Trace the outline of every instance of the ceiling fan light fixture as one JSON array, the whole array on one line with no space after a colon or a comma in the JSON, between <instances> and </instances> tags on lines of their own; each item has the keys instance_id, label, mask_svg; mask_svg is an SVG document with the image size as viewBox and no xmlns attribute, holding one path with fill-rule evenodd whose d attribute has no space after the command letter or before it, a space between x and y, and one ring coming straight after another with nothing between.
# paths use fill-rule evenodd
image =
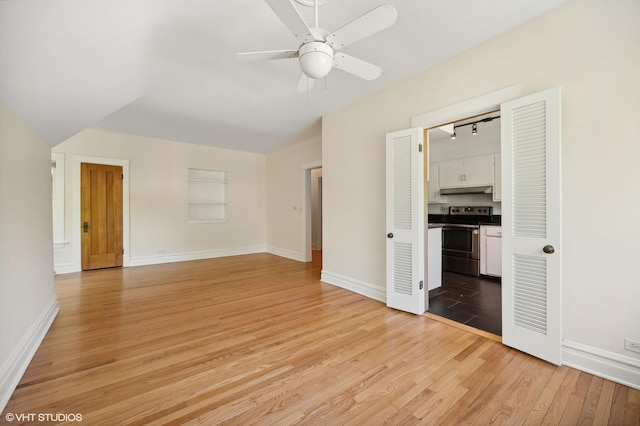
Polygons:
<instances>
[{"instance_id":1,"label":"ceiling fan light fixture","mask_svg":"<svg viewBox=\"0 0 640 426\"><path fill-rule=\"evenodd\" d=\"M322 78L329 74L333 66L333 49L328 45L322 42L314 42L306 43L299 49L299 62L302 70L309 78L316 79Z\"/></svg>"}]
</instances>

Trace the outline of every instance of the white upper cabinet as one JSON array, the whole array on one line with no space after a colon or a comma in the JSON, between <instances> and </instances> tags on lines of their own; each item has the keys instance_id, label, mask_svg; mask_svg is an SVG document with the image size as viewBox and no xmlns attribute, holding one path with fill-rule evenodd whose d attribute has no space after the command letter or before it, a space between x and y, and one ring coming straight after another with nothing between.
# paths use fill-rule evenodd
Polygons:
<instances>
[{"instance_id":1,"label":"white upper cabinet","mask_svg":"<svg viewBox=\"0 0 640 426\"><path fill-rule=\"evenodd\" d=\"M445 203L447 198L445 195L440 195L439 174L439 164L435 163L429 164L428 183L428 192L429 190L428 199L428 203Z\"/></svg>"},{"instance_id":2,"label":"white upper cabinet","mask_svg":"<svg viewBox=\"0 0 640 426\"><path fill-rule=\"evenodd\" d=\"M454 161L449 161L440 163L438 168L440 187L457 187L461 186L463 182L464 171L463 160L456 160Z\"/></svg>"},{"instance_id":3,"label":"white upper cabinet","mask_svg":"<svg viewBox=\"0 0 640 426\"><path fill-rule=\"evenodd\" d=\"M439 163L439 188L452 188L491 185L493 185L494 180L494 156L470 158L448 161Z\"/></svg>"}]
</instances>

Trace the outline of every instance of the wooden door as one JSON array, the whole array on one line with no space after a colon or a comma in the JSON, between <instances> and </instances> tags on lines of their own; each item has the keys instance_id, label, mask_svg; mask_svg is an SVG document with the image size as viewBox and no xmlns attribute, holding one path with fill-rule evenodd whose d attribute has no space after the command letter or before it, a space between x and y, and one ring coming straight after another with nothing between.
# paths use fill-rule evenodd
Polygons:
<instances>
[{"instance_id":1,"label":"wooden door","mask_svg":"<svg viewBox=\"0 0 640 426\"><path fill-rule=\"evenodd\" d=\"M556 88L501 104L502 129L502 175L504 187L509 189L502 194L502 273L502 319L503 343L558 365L562 363L562 301L561 182L560 155L561 151L560 88Z\"/></svg>"},{"instance_id":2,"label":"wooden door","mask_svg":"<svg viewBox=\"0 0 640 426\"><path fill-rule=\"evenodd\" d=\"M423 129L415 128L386 134L386 225L387 230L386 247L387 269L386 302L389 307L417 314L424 314L428 300L425 296L424 281L425 267L424 198L424 184Z\"/></svg>"},{"instance_id":3,"label":"wooden door","mask_svg":"<svg viewBox=\"0 0 640 426\"><path fill-rule=\"evenodd\" d=\"M82 270L87 270L123 266L123 246L122 167L118 166L82 163L81 168L81 225Z\"/></svg>"}]
</instances>

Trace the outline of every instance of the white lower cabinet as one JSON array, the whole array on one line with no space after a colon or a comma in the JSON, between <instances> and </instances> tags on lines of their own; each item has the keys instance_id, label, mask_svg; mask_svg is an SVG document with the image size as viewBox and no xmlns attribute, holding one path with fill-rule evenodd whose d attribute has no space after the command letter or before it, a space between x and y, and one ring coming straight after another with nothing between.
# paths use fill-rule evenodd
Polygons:
<instances>
[{"instance_id":1,"label":"white lower cabinet","mask_svg":"<svg viewBox=\"0 0 640 426\"><path fill-rule=\"evenodd\" d=\"M431 290L440 287L442 284L442 227L434 227L428 229L427 236L427 285L427 290Z\"/></svg>"},{"instance_id":2,"label":"white lower cabinet","mask_svg":"<svg viewBox=\"0 0 640 426\"><path fill-rule=\"evenodd\" d=\"M502 260L501 237L501 226L486 226L482 225L480 229L480 273L484 275L499 277L502 275Z\"/></svg>"}]
</instances>

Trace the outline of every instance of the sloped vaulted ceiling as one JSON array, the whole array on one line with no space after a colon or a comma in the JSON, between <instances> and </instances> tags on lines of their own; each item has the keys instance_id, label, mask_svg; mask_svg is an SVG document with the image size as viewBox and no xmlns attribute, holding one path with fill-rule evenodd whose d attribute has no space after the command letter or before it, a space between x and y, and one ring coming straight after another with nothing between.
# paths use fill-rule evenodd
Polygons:
<instances>
[{"instance_id":1,"label":"sloped vaulted ceiling","mask_svg":"<svg viewBox=\"0 0 640 426\"><path fill-rule=\"evenodd\" d=\"M322 115L390 85L457 53L561 5L565 0L420 1L412 0L329 0L320 9L320 26L333 31L377 6L387 3L398 9L398 19L394 26L346 48L344 52L383 67L383 75L376 81L366 81L334 69L324 81L318 81L310 92L301 94L295 91L300 71L296 59L253 63L239 62L234 55L239 52L298 48L297 41L263 0L0 0L0 101L21 117L41 137L53 147L86 127L240 150L266 153L319 133ZM309 24L313 23L313 9L295 3Z\"/></svg>"}]
</instances>

